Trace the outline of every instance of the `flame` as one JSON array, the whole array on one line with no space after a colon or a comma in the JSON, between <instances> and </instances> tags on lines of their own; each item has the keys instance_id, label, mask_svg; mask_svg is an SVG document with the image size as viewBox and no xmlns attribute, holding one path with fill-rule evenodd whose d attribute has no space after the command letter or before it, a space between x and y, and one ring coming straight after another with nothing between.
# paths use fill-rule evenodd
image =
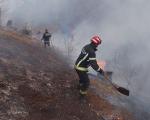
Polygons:
<instances>
[{"instance_id":1,"label":"flame","mask_svg":"<svg viewBox=\"0 0 150 120\"><path fill-rule=\"evenodd\" d=\"M104 60L100 60L98 61L97 62L98 66L103 70L105 70L106 62Z\"/></svg>"}]
</instances>

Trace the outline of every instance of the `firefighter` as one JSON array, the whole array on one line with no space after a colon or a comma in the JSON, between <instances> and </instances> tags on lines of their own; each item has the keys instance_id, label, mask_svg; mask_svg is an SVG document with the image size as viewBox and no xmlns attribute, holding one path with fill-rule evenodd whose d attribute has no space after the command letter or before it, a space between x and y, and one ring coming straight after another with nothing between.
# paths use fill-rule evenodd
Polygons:
<instances>
[{"instance_id":1,"label":"firefighter","mask_svg":"<svg viewBox=\"0 0 150 120\"><path fill-rule=\"evenodd\" d=\"M52 34L48 32L48 29L45 29L45 34L44 32L43 36L41 40L44 40L44 45L46 48L46 45L50 46L50 39L52 35L50 35Z\"/></svg>"},{"instance_id":2,"label":"firefighter","mask_svg":"<svg viewBox=\"0 0 150 120\"><path fill-rule=\"evenodd\" d=\"M96 59L96 53L95 53L97 50L98 45L100 45L102 41L100 37L99 36L95 36L91 38L91 43L84 46L80 54L75 63L75 69L79 77L79 83L80 95L85 96L87 94L87 90L89 86L90 82L90 80L89 80L87 72L88 72L88 67L90 66L96 71L103 75L104 75L104 71L98 66Z\"/></svg>"}]
</instances>

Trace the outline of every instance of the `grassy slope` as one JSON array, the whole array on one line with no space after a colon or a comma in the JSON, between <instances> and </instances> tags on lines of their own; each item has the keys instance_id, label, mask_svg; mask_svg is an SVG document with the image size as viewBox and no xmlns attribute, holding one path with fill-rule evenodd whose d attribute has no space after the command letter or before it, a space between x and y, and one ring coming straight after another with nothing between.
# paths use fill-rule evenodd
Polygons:
<instances>
[{"instance_id":1,"label":"grassy slope","mask_svg":"<svg viewBox=\"0 0 150 120\"><path fill-rule=\"evenodd\" d=\"M42 48L39 44L31 40L31 38L24 36L13 31L3 30L1 28L0 33L0 109L1 107L0 116L1 120L9 119L16 120L79 120L101 120L101 114L106 118L112 118L112 115L117 114L121 120L131 120L133 119L128 111L125 110L112 105L106 100L98 96L94 90L96 89L90 89L87 98L86 102L80 101L77 89L76 90L77 81L77 77L73 69L69 68L66 61L64 63L63 57L58 55L58 51L54 50L46 49ZM92 81L92 85L99 89L101 91L105 90L105 94L111 94L116 95L111 87L109 91L109 87L96 81Z\"/></svg>"}]
</instances>

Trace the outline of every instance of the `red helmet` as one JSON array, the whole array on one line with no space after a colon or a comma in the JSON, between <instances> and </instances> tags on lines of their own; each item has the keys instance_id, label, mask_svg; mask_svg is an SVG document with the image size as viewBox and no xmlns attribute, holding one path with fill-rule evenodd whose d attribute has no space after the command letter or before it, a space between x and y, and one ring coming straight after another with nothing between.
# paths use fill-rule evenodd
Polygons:
<instances>
[{"instance_id":1,"label":"red helmet","mask_svg":"<svg viewBox=\"0 0 150 120\"><path fill-rule=\"evenodd\" d=\"M102 44L101 43L102 41L100 37L98 36L94 36L93 38L92 36L91 42L96 45Z\"/></svg>"}]
</instances>

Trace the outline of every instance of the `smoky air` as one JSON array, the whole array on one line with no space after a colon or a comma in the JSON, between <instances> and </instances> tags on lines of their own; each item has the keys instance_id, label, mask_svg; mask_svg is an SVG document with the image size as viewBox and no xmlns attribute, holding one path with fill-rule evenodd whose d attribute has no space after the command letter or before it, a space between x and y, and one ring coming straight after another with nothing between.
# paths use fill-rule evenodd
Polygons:
<instances>
[{"instance_id":1,"label":"smoky air","mask_svg":"<svg viewBox=\"0 0 150 120\"><path fill-rule=\"evenodd\" d=\"M55 34L54 39L55 40L54 44L60 43L58 47L63 50L64 41L73 41L72 61L74 61L80 52L81 48L86 44L89 43L91 37L96 34L100 35L102 39L102 45L98 48L97 57L98 59L106 61L106 69L113 71L113 81L121 85L130 89L131 93L129 100L136 106L137 106L136 110L143 111L150 113L149 107L150 103L150 87L150 73L149 75L150 67L150 59L149 55L150 51L150 42L149 40L150 36L149 32L150 24L150 18L149 14L150 8L150 1L146 0L128 0L124 1L120 0L112 0L114 1L106 0L60 0L7 0L0 0L0 7L2 8L3 14L1 15L2 19L2 24L6 24L9 19L13 20L16 26L21 26L27 23L31 24L33 28L36 27L40 27L44 28L48 26L51 31ZM143 118L137 118L141 120L145 118Z\"/></svg>"}]
</instances>

